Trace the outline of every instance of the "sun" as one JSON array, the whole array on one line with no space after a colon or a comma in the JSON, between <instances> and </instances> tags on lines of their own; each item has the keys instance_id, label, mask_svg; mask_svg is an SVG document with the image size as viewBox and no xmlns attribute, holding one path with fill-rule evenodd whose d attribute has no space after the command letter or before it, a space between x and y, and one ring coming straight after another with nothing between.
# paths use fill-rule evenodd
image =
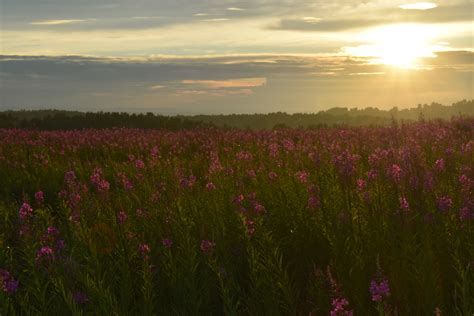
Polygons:
<instances>
[{"instance_id":1,"label":"sun","mask_svg":"<svg viewBox=\"0 0 474 316\"><path fill-rule=\"evenodd\" d=\"M416 68L419 64L421 58L430 57L434 57L434 52L435 48L430 42L433 36L433 31L421 25L415 24L401 24L395 25L383 26L372 30L363 35L362 40L369 43L359 46L346 49L352 55L362 57L369 57L373 58L372 62L402 68Z\"/></svg>"}]
</instances>

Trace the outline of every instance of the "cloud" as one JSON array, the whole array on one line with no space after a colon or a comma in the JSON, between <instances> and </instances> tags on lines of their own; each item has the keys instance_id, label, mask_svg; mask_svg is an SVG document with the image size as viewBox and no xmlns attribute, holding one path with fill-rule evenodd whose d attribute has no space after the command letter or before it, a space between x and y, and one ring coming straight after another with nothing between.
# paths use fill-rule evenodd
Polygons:
<instances>
[{"instance_id":1,"label":"cloud","mask_svg":"<svg viewBox=\"0 0 474 316\"><path fill-rule=\"evenodd\" d=\"M409 10L427 10L432 9L437 7L437 4L433 3L424 2L420 2L418 3L408 4L400 5L399 8Z\"/></svg>"},{"instance_id":2,"label":"cloud","mask_svg":"<svg viewBox=\"0 0 474 316\"><path fill-rule=\"evenodd\" d=\"M217 80L183 80L182 83L188 85L195 85L200 86L211 89L232 88L249 88L263 86L266 82L266 78L239 78L241 79Z\"/></svg>"},{"instance_id":3,"label":"cloud","mask_svg":"<svg viewBox=\"0 0 474 316\"><path fill-rule=\"evenodd\" d=\"M288 30L308 31L327 32L342 31L355 29L366 28L372 26L383 24L384 22L383 20L373 19L335 19L331 20L317 19L309 19L307 17L300 19L284 19L280 21L279 25L275 27L275 29Z\"/></svg>"},{"instance_id":4,"label":"cloud","mask_svg":"<svg viewBox=\"0 0 474 316\"><path fill-rule=\"evenodd\" d=\"M229 11L244 11L246 10L241 8L235 7L230 7L226 9Z\"/></svg>"},{"instance_id":5,"label":"cloud","mask_svg":"<svg viewBox=\"0 0 474 316\"><path fill-rule=\"evenodd\" d=\"M341 14L334 17L328 18L298 17L300 18L282 18L277 25L272 26L271 29L304 31L319 32L336 32L361 29L388 24L403 23L440 23L467 22L472 20L472 8L470 4L463 3L454 5L437 6L433 7L428 10L428 3L420 3L411 5L405 5L395 8L386 8L382 7L368 8L362 12L356 11L350 13L351 18L340 18Z\"/></svg>"},{"instance_id":6,"label":"cloud","mask_svg":"<svg viewBox=\"0 0 474 316\"><path fill-rule=\"evenodd\" d=\"M29 24L34 25L60 25L78 23L88 21L90 20L78 19L71 19L69 20L48 20L32 22Z\"/></svg>"},{"instance_id":7,"label":"cloud","mask_svg":"<svg viewBox=\"0 0 474 316\"><path fill-rule=\"evenodd\" d=\"M184 114L288 111L287 112L312 112L334 106L411 106L434 101L448 103L464 98L473 98L472 76L473 72L473 52L465 51L438 52L436 57L423 60L430 70L401 71L382 65L372 64L368 58L331 55L312 55L244 54L205 56L177 56L117 57L112 58L79 56L0 56L0 109L34 107L91 110L151 111L170 114Z\"/></svg>"},{"instance_id":8,"label":"cloud","mask_svg":"<svg viewBox=\"0 0 474 316\"><path fill-rule=\"evenodd\" d=\"M200 21L207 22L219 22L228 21L231 19L225 18L215 18L211 19L204 19Z\"/></svg>"},{"instance_id":9,"label":"cloud","mask_svg":"<svg viewBox=\"0 0 474 316\"><path fill-rule=\"evenodd\" d=\"M161 85L153 85L155 86L151 86L150 89L153 90L159 90L164 88L167 86Z\"/></svg>"},{"instance_id":10,"label":"cloud","mask_svg":"<svg viewBox=\"0 0 474 316\"><path fill-rule=\"evenodd\" d=\"M362 72L360 73L351 73L348 75L353 76L362 76L379 75L383 75L386 73L384 72Z\"/></svg>"}]
</instances>

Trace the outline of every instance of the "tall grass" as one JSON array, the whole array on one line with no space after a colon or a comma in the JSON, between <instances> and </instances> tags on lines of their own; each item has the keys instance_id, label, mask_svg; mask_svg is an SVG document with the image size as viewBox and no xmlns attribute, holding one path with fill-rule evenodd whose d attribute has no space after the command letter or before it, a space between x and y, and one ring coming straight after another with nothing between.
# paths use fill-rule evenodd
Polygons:
<instances>
[{"instance_id":1,"label":"tall grass","mask_svg":"<svg viewBox=\"0 0 474 316\"><path fill-rule=\"evenodd\" d=\"M474 119L460 119L449 122L426 122L381 128L330 128L310 130L253 131L208 129L177 132L124 129L47 132L0 129L0 282L0 309L4 315L76 315L93 314L116 315L352 315L471 315L474 311Z\"/></svg>"}]
</instances>

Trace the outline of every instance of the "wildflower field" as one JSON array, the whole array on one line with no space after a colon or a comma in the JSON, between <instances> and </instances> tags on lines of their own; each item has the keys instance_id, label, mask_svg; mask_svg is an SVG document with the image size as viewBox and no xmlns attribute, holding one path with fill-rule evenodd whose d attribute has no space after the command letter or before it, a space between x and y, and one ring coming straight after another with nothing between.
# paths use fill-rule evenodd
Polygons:
<instances>
[{"instance_id":1,"label":"wildflower field","mask_svg":"<svg viewBox=\"0 0 474 316\"><path fill-rule=\"evenodd\" d=\"M0 315L405 315L473 315L474 306L474 119L454 119L383 127L253 130L198 129L174 132L158 130L119 129L45 132L0 128Z\"/></svg>"}]
</instances>

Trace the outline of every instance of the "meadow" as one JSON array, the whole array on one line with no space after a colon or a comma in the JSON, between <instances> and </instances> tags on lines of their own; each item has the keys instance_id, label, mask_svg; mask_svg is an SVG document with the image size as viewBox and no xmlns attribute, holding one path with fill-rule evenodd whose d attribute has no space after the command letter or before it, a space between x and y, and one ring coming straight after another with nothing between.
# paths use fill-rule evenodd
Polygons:
<instances>
[{"instance_id":1,"label":"meadow","mask_svg":"<svg viewBox=\"0 0 474 316\"><path fill-rule=\"evenodd\" d=\"M373 315L473 315L474 306L474 119L460 118L449 121L422 121L385 127L329 127L312 129L238 130L207 128L178 131L127 129L60 131L42 131L0 128L0 315Z\"/></svg>"}]
</instances>

